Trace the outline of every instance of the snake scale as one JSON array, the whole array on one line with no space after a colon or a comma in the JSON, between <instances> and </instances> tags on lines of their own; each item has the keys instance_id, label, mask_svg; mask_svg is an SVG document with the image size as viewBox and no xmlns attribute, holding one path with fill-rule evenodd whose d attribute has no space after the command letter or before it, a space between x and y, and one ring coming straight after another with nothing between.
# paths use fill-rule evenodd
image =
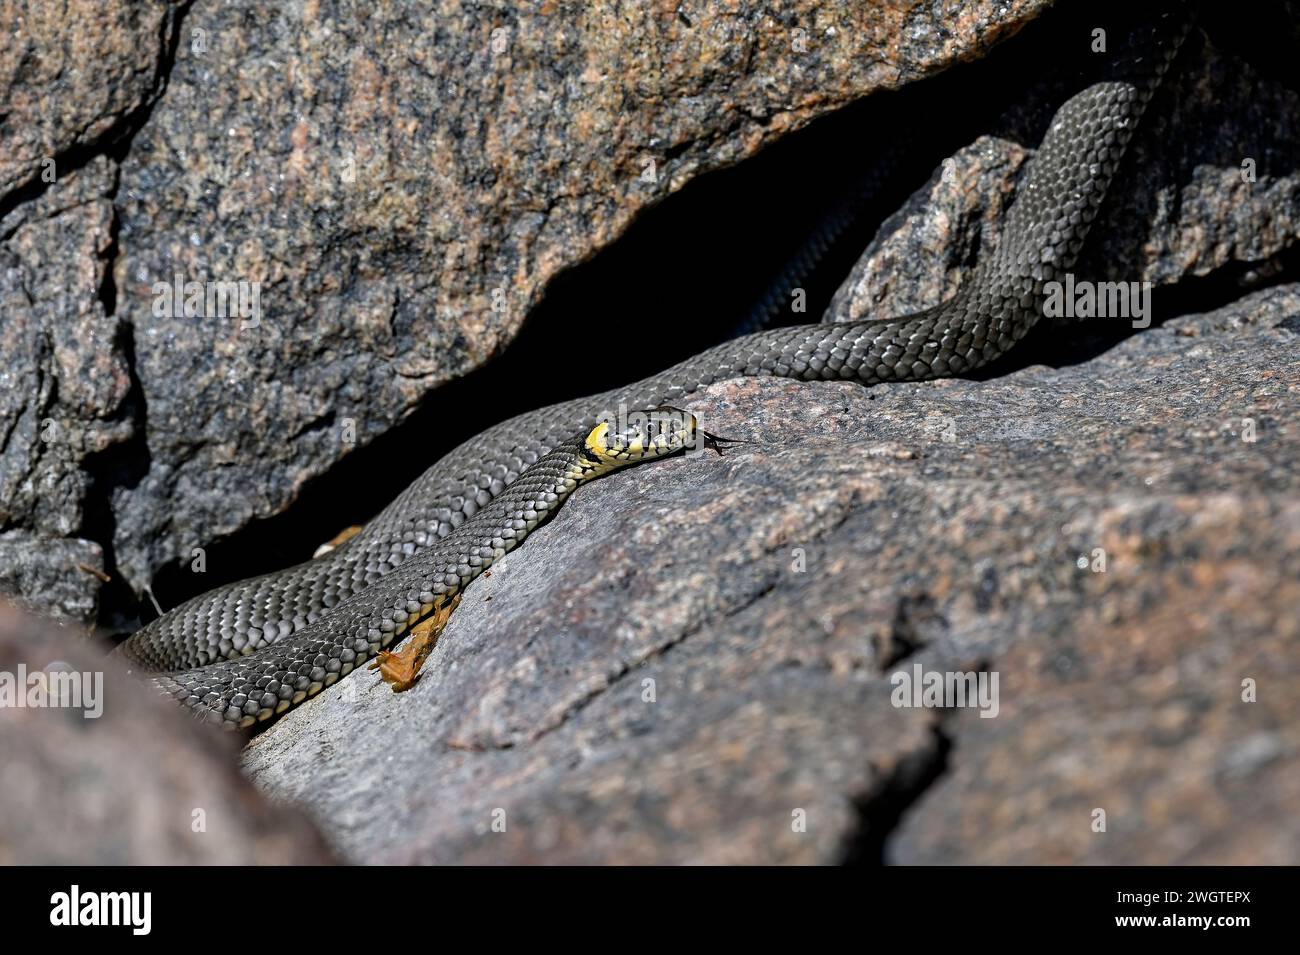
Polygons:
<instances>
[{"instance_id":1,"label":"snake scale","mask_svg":"<svg viewBox=\"0 0 1300 955\"><path fill-rule=\"evenodd\" d=\"M416 624L439 611L495 559L519 542L579 484L622 465L676 451L697 437L689 414L669 428L615 432L606 423L621 409L653 409L682 402L704 385L739 376L779 376L809 381L912 382L968 372L1000 357L1028 332L1039 317L1044 284L1072 267L1143 112L1187 32L1188 19L1176 5L1131 32L1107 58L1101 77L1062 103L1024 172L995 250L984 256L954 296L939 306L891 319L793 326L760 331L711 348L655 376L592 397L568 401L516 416L463 443L434 464L349 542L320 559L209 591L177 607L133 634L116 651L133 669L166 672L150 677L159 688L203 718L235 729L273 718L378 655Z\"/></svg>"}]
</instances>

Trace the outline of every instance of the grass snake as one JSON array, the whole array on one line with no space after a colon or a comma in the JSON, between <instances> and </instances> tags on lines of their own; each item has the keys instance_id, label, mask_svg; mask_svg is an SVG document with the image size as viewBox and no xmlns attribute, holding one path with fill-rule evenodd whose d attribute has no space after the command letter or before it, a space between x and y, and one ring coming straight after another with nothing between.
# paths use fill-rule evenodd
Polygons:
<instances>
[{"instance_id":1,"label":"grass snake","mask_svg":"<svg viewBox=\"0 0 1300 955\"><path fill-rule=\"evenodd\" d=\"M679 405L704 385L739 376L779 376L809 381L912 382L968 372L1001 357L1038 320L1044 284L1072 267L1143 112L1187 31L1187 18L1176 5L1133 30L1108 54L1100 77L1061 105L1023 174L995 250L984 256L954 296L936 307L893 319L805 325L763 330L716 346L659 374L621 388L525 413L490 428L446 454L344 545L317 560L215 589L181 604L132 635L115 651L132 669L150 671L157 687L205 719L233 729L269 720L376 657L393 683L407 685L427 652L428 640L403 658L386 650L413 628L442 621L464 587L540 523L580 484L622 466L681 450L696 441L715 444L684 411L649 418L649 410ZM621 409L647 409L638 426L611 427Z\"/></svg>"}]
</instances>

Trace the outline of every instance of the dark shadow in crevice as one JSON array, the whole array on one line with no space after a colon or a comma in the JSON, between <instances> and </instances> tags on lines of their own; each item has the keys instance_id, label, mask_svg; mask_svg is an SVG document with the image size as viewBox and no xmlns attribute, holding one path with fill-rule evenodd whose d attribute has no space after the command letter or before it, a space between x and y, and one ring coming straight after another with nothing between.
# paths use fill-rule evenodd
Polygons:
<instances>
[{"instance_id":1,"label":"dark shadow in crevice","mask_svg":"<svg viewBox=\"0 0 1300 955\"><path fill-rule=\"evenodd\" d=\"M117 418L133 422L131 438L85 458L82 468L89 481L83 504L83 520L75 536L99 542L103 551L103 565L108 578L100 592L98 622L103 629L132 628L137 619L139 598L119 573L116 565L114 495L118 488L135 488L150 470L151 456L147 441L147 403L137 373L134 327L123 321L117 327L113 348L120 350L131 382ZM121 168L139 131L146 125L167 86L178 49L182 23L191 4L180 3L171 19L163 21L162 49L158 88L152 96L83 156L78 150L75 163L64 168L77 168L101 153L117 164L111 199L115 206L110 226L109 242L104 254L106 265L98 296L107 319L115 318L118 296L114 269L119 252L120 219L116 213L116 199L121 180Z\"/></svg>"},{"instance_id":2,"label":"dark shadow in crevice","mask_svg":"<svg viewBox=\"0 0 1300 955\"><path fill-rule=\"evenodd\" d=\"M1033 365L1044 365L1054 368L1070 367L1091 361L1135 335L1146 333L1177 317L1211 312L1231 305L1249 294L1278 286L1300 282L1300 241L1263 263L1230 263L1205 276L1183 279L1177 285L1154 288L1151 293L1151 322L1148 328L1137 328L1127 319L1093 319L1074 325L1055 326L1041 320L1023 342L1000 360L968 376L973 380L990 380Z\"/></svg>"},{"instance_id":3,"label":"dark shadow in crevice","mask_svg":"<svg viewBox=\"0 0 1300 955\"><path fill-rule=\"evenodd\" d=\"M100 592L100 625L112 629L123 625L121 607L134 608L138 598L116 570L115 538L116 520L112 505L114 488L135 486L149 473L151 458L146 439L146 416L140 383L135 373L134 327L124 322L119 325L114 346L122 351L130 376L130 387L123 405L123 416L134 421L135 427L130 439L86 458L82 466L91 481L85 496L82 524L75 536L99 542L103 550L103 564L109 578ZM133 619L135 614L128 610L125 618Z\"/></svg>"},{"instance_id":4,"label":"dark shadow in crevice","mask_svg":"<svg viewBox=\"0 0 1300 955\"><path fill-rule=\"evenodd\" d=\"M887 639L878 667L881 673L887 673L933 642L939 635L949 631L949 624L931 595L923 590L903 595L896 604Z\"/></svg>"},{"instance_id":5,"label":"dark shadow in crevice","mask_svg":"<svg viewBox=\"0 0 1300 955\"><path fill-rule=\"evenodd\" d=\"M1197 5L1197 24L1216 46L1248 62L1259 74L1300 93L1300 74L1296 70L1297 53L1300 49L1300 3L1295 0L1253 0L1247 8L1220 0L1205 0Z\"/></svg>"},{"instance_id":6,"label":"dark shadow in crevice","mask_svg":"<svg viewBox=\"0 0 1300 955\"><path fill-rule=\"evenodd\" d=\"M876 866L889 864L887 842L901 824L904 817L923 796L949 770L953 745L952 736L945 724L955 711L943 710L932 731L934 739L931 750L906 755L895 768L892 777L869 797L857 803L858 830L847 842L841 860L841 864L853 866Z\"/></svg>"}]
</instances>

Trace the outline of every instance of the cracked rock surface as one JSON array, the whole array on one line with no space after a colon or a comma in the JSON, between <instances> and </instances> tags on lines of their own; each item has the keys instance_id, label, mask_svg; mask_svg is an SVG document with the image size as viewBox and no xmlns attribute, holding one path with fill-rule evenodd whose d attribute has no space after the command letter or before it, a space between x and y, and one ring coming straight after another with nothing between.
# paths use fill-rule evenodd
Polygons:
<instances>
[{"instance_id":1,"label":"cracked rock surface","mask_svg":"<svg viewBox=\"0 0 1300 955\"><path fill-rule=\"evenodd\" d=\"M1293 809L1300 784L1300 717L1294 696L1300 575L1296 344L1300 329L1300 286L1265 290L1217 312L1173 320L1063 368L1031 365L986 382L956 380L874 387L751 380L717 384L689 404L711 431L762 443L623 471L579 490L556 518L469 588L414 690L396 696L363 670L285 716L246 749L243 765L264 792L305 805L343 855L356 861L561 862L834 862L876 851L889 861L1297 862L1300 832ZM892 705L895 672L985 672L999 676L998 713ZM900 830L885 806L908 793ZM1107 832L1092 831L1094 808L1107 810ZM1243 700L1245 680L1257 681L1254 703Z\"/></svg>"}]
</instances>

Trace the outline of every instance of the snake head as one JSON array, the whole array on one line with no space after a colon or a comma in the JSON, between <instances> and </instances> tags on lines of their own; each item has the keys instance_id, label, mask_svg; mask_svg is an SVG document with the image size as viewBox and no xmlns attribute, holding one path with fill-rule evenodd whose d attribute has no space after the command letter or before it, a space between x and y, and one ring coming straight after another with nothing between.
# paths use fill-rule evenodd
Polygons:
<instances>
[{"instance_id":1,"label":"snake head","mask_svg":"<svg viewBox=\"0 0 1300 955\"><path fill-rule=\"evenodd\" d=\"M703 433L695 416L683 410L665 406L660 408L621 412L616 420L603 420L584 439L584 452L587 457L608 466L617 467L643 460L670 455L696 446Z\"/></svg>"}]
</instances>

